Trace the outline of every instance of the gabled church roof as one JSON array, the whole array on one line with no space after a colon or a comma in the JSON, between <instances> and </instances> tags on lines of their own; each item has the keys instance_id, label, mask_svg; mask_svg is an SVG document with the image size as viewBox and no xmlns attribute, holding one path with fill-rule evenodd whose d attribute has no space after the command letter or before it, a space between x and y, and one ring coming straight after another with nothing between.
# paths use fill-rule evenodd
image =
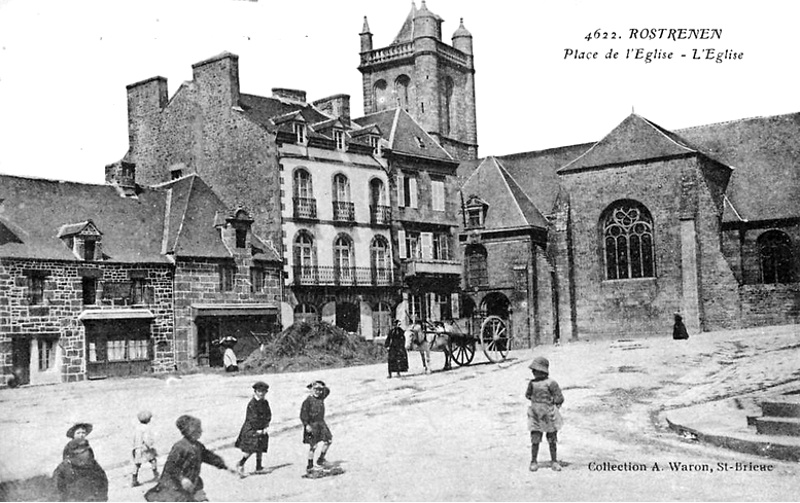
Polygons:
<instances>
[{"instance_id":1,"label":"gabled church roof","mask_svg":"<svg viewBox=\"0 0 800 503\"><path fill-rule=\"evenodd\" d=\"M498 159L490 156L483 160L464 184L461 190L465 199L471 196L478 196L489 205L484 222L485 227L491 229L502 229L528 227L547 228L547 221L531 200Z\"/></svg>"},{"instance_id":2,"label":"gabled church roof","mask_svg":"<svg viewBox=\"0 0 800 503\"><path fill-rule=\"evenodd\" d=\"M606 166L636 163L653 159L658 159L702 153L679 136L638 115L632 113L607 135L583 154L562 168L557 171L561 174Z\"/></svg>"},{"instance_id":3,"label":"gabled church roof","mask_svg":"<svg viewBox=\"0 0 800 503\"><path fill-rule=\"evenodd\" d=\"M443 148L404 110L400 108L394 108L381 111L352 120L361 126L376 125L382 136L388 143L388 148L393 151L420 157L448 161L454 160L450 154Z\"/></svg>"}]
</instances>

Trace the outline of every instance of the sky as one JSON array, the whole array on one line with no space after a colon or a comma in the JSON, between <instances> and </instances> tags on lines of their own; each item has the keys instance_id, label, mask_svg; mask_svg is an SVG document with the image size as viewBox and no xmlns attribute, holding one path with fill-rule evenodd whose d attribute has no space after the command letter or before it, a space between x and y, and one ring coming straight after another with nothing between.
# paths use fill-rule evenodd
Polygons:
<instances>
[{"instance_id":1,"label":"sky","mask_svg":"<svg viewBox=\"0 0 800 503\"><path fill-rule=\"evenodd\" d=\"M448 44L462 17L474 40L479 156L502 155L600 140L632 111L668 129L800 111L797 73L798 43L796 27L800 4L791 0L728 1L716 0L629 1L625 0L495 0L489 1L427 0L427 8L444 19L443 38ZM363 115L359 61L359 34L367 15L375 48L390 45L412 7L410 0L68 0L0 0L0 173L103 184L104 166L121 158L127 149L126 85L158 75L168 78L170 97L191 75L191 65L227 50L239 56L241 92L270 97L273 86L306 90L309 101L340 93L350 94L352 115ZM669 29L712 29L721 36L711 39L669 39ZM631 30L657 36L653 39L632 39ZM706 59L708 48L723 54L722 60ZM617 59L605 58L609 51L617 51ZM646 63L648 51L659 57ZM579 57L596 51L597 59Z\"/></svg>"}]
</instances>

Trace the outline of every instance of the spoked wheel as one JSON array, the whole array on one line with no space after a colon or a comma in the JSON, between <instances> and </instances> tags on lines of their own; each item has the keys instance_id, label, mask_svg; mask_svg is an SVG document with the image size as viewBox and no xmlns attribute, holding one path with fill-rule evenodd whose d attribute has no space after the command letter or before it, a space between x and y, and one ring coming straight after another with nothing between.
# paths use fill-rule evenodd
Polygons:
<instances>
[{"instance_id":1,"label":"spoked wheel","mask_svg":"<svg viewBox=\"0 0 800 503\"><path fill-rule=\"evenodd\" d=\"M459 366L469 365L474 358L475 350L475 341L472 339L468 339L464 337L455 337L451 336L450 347L452 358Z\"/></svg>"},{"instance_id":2,"label":"spoked wheel","mask_svg":"<svg viewBox=\"0 0 800 503\"><path fill-rule=\"evenodd\" d=\"M485 354L490 361L495 363L503 360L507 357L510 346L509 333L505 321L501 318L492 314L484 320L481 326L480 337L482 348Z\"/></svg>"}]
</instances>

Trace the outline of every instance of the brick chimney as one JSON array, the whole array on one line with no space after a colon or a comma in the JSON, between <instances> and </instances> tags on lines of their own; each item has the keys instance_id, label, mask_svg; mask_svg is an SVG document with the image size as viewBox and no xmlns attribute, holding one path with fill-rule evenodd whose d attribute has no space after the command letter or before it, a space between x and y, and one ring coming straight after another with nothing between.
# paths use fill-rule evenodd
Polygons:
<instances>
[{"instance_id":1,"label":"brick chimney","mask_svg":"<svg viewBox=\"0 0 800 503\"><path fill-rule=\"evenodd\" d=\"M227 107L238 106L240 93L238 61L238 55L233 54L226 51L218 55L192 65L193 73L193 80L202 96L206 98L210 104L220 104Z\"/></svg>"},{"instance_id":2,"label":"brick chimney","mask_svg":"<svg viewBox=\"0 0 800 503\"><path fill-rule=\"evenodd\" d=\"M333 117L341 119L346 124L348 124L350 119L350 96L346 94L338 94L314 101L313 105L318 108L323 112Z\"/></svg>"},{"instance_id":3,"label":"brick chimney","mask_svg":"<svg viewBox=\"0 0 800 503\"><path fill-rule=\"evenodd\" d=\"M306 104L306 92L301 90L292 89L284 88L272 88L272 94L273 98L282 99L301 103Z\"/></svg>"}]
</instances>

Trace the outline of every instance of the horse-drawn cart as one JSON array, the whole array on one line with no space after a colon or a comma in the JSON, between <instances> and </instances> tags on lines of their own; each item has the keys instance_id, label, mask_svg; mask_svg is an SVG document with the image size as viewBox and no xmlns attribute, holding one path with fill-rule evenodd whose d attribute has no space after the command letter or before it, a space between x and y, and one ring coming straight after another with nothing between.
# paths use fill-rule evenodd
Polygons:
<instances>
[{"instance_id":1,"label":"horse-drawn cart","mask_svg":"<svg viewBox=\"0 0 800 503\"><path fill-rule=\"evenodd\" d=\"M476 350L479 346L490 362L496 363L505 360L511 345L510 337L511 333L504 318L494 315L490 315L447 321L429 322L425 321L416 323L408 332L411 342L420 342L424 341L428 344L414 344L415 348L425 352L434 351L443 351L445 355L445 369L450 367L450 359L454 360L459 366L469 365L474 358ZM423 362L427 369L426 357L423 355Z\"/></svg>"}]
</instances>

